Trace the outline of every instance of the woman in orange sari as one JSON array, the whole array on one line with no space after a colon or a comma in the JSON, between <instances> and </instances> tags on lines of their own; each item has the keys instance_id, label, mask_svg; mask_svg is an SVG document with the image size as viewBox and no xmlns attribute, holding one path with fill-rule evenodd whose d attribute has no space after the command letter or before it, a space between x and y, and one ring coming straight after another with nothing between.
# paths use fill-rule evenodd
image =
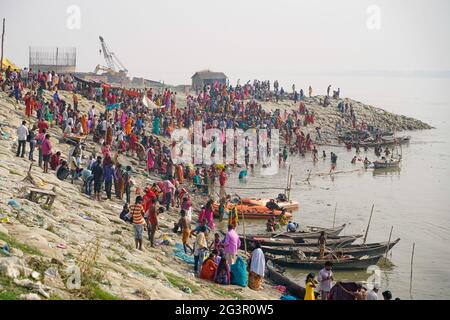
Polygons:
<instances>
[{"instance_id":1,"label":"woman in orange sari","mask_svg":"<svg viewBox=\"0 0 450 320\"><path fill-rule=\"evenodd\" d=\"M88 135L87 117L84 113L81 118L81 122L83 131L83 135Z\"/></svg>"},{"instance_id":2,"label":"woman in orange sari","mask_svg":"<svg viewBox=\"0 0 450 320\"><path fill-rule=\"evenodd\" d=\"M125 128L125 133L126 135L130 135L130 134L132 130L131 125L132 125L132 121L131 117L129 118L128 118Z\"/></svg>"},{"instance_id":3,"label":"woman in orange sari","mask_svg":"<svg viewBox=\"0 0 450 320\"><path fill-rule=\"evenodd\" d=\"M217 265L214 261L214 254L210 254L208 258L204 261L202 265L200 274L200 278L205 280L214 281L215 275L217 269Z\"/></svg>"}]
</instances>

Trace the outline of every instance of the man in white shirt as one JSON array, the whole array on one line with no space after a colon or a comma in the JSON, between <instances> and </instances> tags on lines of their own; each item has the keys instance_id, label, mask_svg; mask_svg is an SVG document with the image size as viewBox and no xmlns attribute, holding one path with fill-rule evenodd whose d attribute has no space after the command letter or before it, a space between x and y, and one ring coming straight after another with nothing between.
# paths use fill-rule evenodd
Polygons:
<instances>
[{"instance_id":1,"label":"man in white shirt","mask_svg":"<svg viewBox=\"0 0 450 320\"><path fill-rule=\"evenodd\" d=\"M27 139L29 132L26 126L26 121L23 121L21 125L17 128L18 142L18 147L16 155L18 158L19 154L22 158L24 157L26 144Z\"/></svg>"},{"instance_id":2,"label":"man in white shirt","mask_svg":"<svg viewBox=\"0 0 450 320\"><path fill-rule=\"evenodd\" d=\"M95 106L93 105L89 111L88 113L88 117L91 121L94 117L95 115Z\"/></svg>"},{"instance_id":3,"label":"man in white shirt","mask_svg":"<svg viewBox=\"0 0 450 320\"><path fill-rule=\"evenodd\" d=\"M321 299L323 300L327 300L328 298L328 294L331 290L333 280L332 263L329 261L327 261L324 268L323 269L319 271L317 279L319 281L320 285L320 291Z\"/></svg>"},{"instance_id":4,"label":"man in white shirt","mask_svg":"<svg viewBox=\"0 0 450 320\"><path fill-rule=\"evenodd\" d=\"M380 288L378 284L374 284L374 285L373 289L368 292L368 299L366 300L378 300L379 298L378 299L378 294L379 288Z\"/></svg>"}]
</instances>

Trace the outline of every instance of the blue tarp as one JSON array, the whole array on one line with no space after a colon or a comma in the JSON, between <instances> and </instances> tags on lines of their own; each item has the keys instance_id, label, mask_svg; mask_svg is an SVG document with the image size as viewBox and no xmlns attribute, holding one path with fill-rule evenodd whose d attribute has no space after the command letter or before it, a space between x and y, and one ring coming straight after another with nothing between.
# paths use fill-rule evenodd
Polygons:
<instances>
[{"instance_id":1,"label":"blue tarp","mask_svg":"<svg viewBox=\"0 0 450 320\"><path fill-rule=\"evenodd\" d=\"M184 252L183 245L179 243L175 243L175 248L173 252L173 256L174 256L186 262L186 263L194 265L194 257L190 255L188 255Z\"/></svg>"}]
</instances>

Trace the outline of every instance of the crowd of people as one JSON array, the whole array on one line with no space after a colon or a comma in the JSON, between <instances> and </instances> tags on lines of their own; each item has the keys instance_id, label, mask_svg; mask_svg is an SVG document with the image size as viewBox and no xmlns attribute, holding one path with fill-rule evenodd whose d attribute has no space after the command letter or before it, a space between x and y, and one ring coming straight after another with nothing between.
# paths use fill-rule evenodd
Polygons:
<instances>
[{"instance_id":1,"label":"crowd of people","mask_svg":"<svg viewBox=\"0 0 450 320\"><path fill-rule=\"evenodd\" d=\"M133 225L136 249L142 250L144 231L148 232L151 247L155 246L155 234L159 227L158 215L165 211L179 209L179 220L174 228L174 232L180 232L185 253L194 256L194 270L199 277L222 284L230 284L233 272L237 278L248 278L248 286L255 290L261 289L265 265L264 255L258 243L246 265L237 253L241 244L236 229L238 222L238 213L235 207L228 212L228 231L223 239L215 230L213 200L217 179L220 188L218 212L221 220L227 210L228 199L225 190L228 177L226 166L219 168L215 165L196 167L190 164L174 163L172 157L176 142L169 141L175 128L192 129L194 121L202 121L204 131L209 128L226 129L268 129L269 134L272 129L279 129L286 146L280 156L280 161L286 161L288 152L304 156L307 151L318 157L314 143L321 140L320 128L316 128L316 139L302 131L305 126L314 125L315 115L305 106L303 89L298 93L293 85L292 94L286 96L300 102L297 110L266 112L257 100L284 99L286 93L276 80L271 91L269 81L256 81L252 84L232 86L218 84L206 85L194 95L188 95L185 108L179 108L176 92L167 88L159 91L120 88L105 84L99 85L80 80L68 75L30 70L16 71L7 69L0 80L0 87L19 103L24 103L24 120L17 130L18 143L16 156L25 157L27 142L29 146L28 159L34 162L34 150L38 149L38 165L47 174L51 169L61 181L70 178L71 184L81 179L83 192L97 201L112 200L113 196L125 202L120 218ZM122 164L124 155L137 158L144 163L148 174L159 175L161 180L141 189L136 183L134 177L136 170ZM60 130L62 137L72 146L66 157L52 147L50 129ZM208 197L195 222L192 216L194 210L190 196L196 192ZM86 114L79 109L80 95L105 106L104 113L92 104ZM99 153L92 153L86 158L87 137L101 149ZM59 90L70 91L72 98L68 101L59 96ZM336 166L337 155L331 153L332 169ZM350 105L350 113L356 125L356 115ZM153 103L151 108L143 102L146 98ZM133 191L137 194L132 204L131 197ZM309 276L307 283L312 288L313 282ZM46 99L44 89L52 96ZM347 113L348 107L338 107ZM309 97L313 94L310 86Z\"/></svg>"}]
</instances>

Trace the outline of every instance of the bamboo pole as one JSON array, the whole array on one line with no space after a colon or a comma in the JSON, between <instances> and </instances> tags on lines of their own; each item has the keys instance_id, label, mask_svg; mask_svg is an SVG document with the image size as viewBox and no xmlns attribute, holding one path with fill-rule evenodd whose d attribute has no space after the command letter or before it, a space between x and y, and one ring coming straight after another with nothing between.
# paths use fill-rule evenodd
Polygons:
<instances>
[{"instance_id":1,"label":"bamboo pole","mask_svg":"<svg viewBox=\"0 0 450 320\"><path fill-rule=\"evenodd\" d=\"M337 208L337 201L336 203L334 212L333 223L333 229L335 227L335 223Z\"/></svg>"},{"instance_id":2,"label":"bamboo pole","mask_svg":"<svg viewBox=\"0 0 450 320\"><path fill-rule=\"evenodd\" d=\"M415 241L413 244L412 250L411 261L411 265L410 282L410 295L412 298L412 288L413 272L413 264L415 248Z\"/></svg>"},{"instance_id":3,"label":"bamboo pole","mask_svg":"<svg viewBox=\"0 0 450 320\"><path fill-rule=\"evenodd\" d=\"M389 236L388 243L384 257L383 266L386 265L387 257L389 251L390 241L391 243L391 238L393 230L393 226L391 226L390 234Z\"/></svg>"},{"instance_id":4,"label":"bamboo pole","mask_svg":"<svg viewBox=\"0 0 450 320\"><path fill-rule=\"evenodd\" d=\"M245 221L245 215L246 214L242 213L243 223L243 233L244 243L244 247L246 254L248 253L247 250L246 236ZM242 199L240 198L239 197L240 201L241 207L242 205ZM238 214L239 216L239 213Z\"/></svg>"},{"instance_id":5,"label":"bamboo pole","mask_svg":"<svg viewBox=\"0 0 450 320\"><path fill-rule=\"evenodd\" d=\"M388 244L385 254L385 261L387 258L388 253L391 240L391 238L393 230L393 226L391 226L390 235L389 234Z\"/></svg>"},{"instance_id":6,"label":"bamboo pole","mask_svg":"<svg viewBox=\"0 0 450 320\"><path fill-rule=\"evenodd\" d=\"M3 71L3 57L4 49L3 51L4 43L5 26L5 18L3 18L3 25L2 32L1 45L1 49L0 66L0 71Z\"/></svg>"},{"instance_id":7,"label":"bamboo pole","mask_svg":"<svg viewBox=\"0 0 450 320\"><path fill-rule=\"evenodd\" d=\"M291 173L289 181L288 196L288 201L290 201L291 188L293 175Z\"/></svg>"},{"instance_id":8,"label":"bamboo pole","mask_svg":"<svg viewBox=\"0 0 450 320\"><path fill-rule=\"evenodd\" d=\"M367 243L366 242L367 237L371 222L372 218L372 216L374 208L374 204L373 203L370 216L367 228L366 229L365 235L364 237L363 244Z\"/></svg>"},{"instance_id":9,"label":"bamboo pole","mask_svg":"<svg viewBox=\"0 0 450 320\"><path fill-rule=\"evenodd\" d=\"M290 175L291 165L289 165L288 170L287 178L286 189L286 194L287 194L289 187L289 181Z\"/></svg>"}]
</instances>

